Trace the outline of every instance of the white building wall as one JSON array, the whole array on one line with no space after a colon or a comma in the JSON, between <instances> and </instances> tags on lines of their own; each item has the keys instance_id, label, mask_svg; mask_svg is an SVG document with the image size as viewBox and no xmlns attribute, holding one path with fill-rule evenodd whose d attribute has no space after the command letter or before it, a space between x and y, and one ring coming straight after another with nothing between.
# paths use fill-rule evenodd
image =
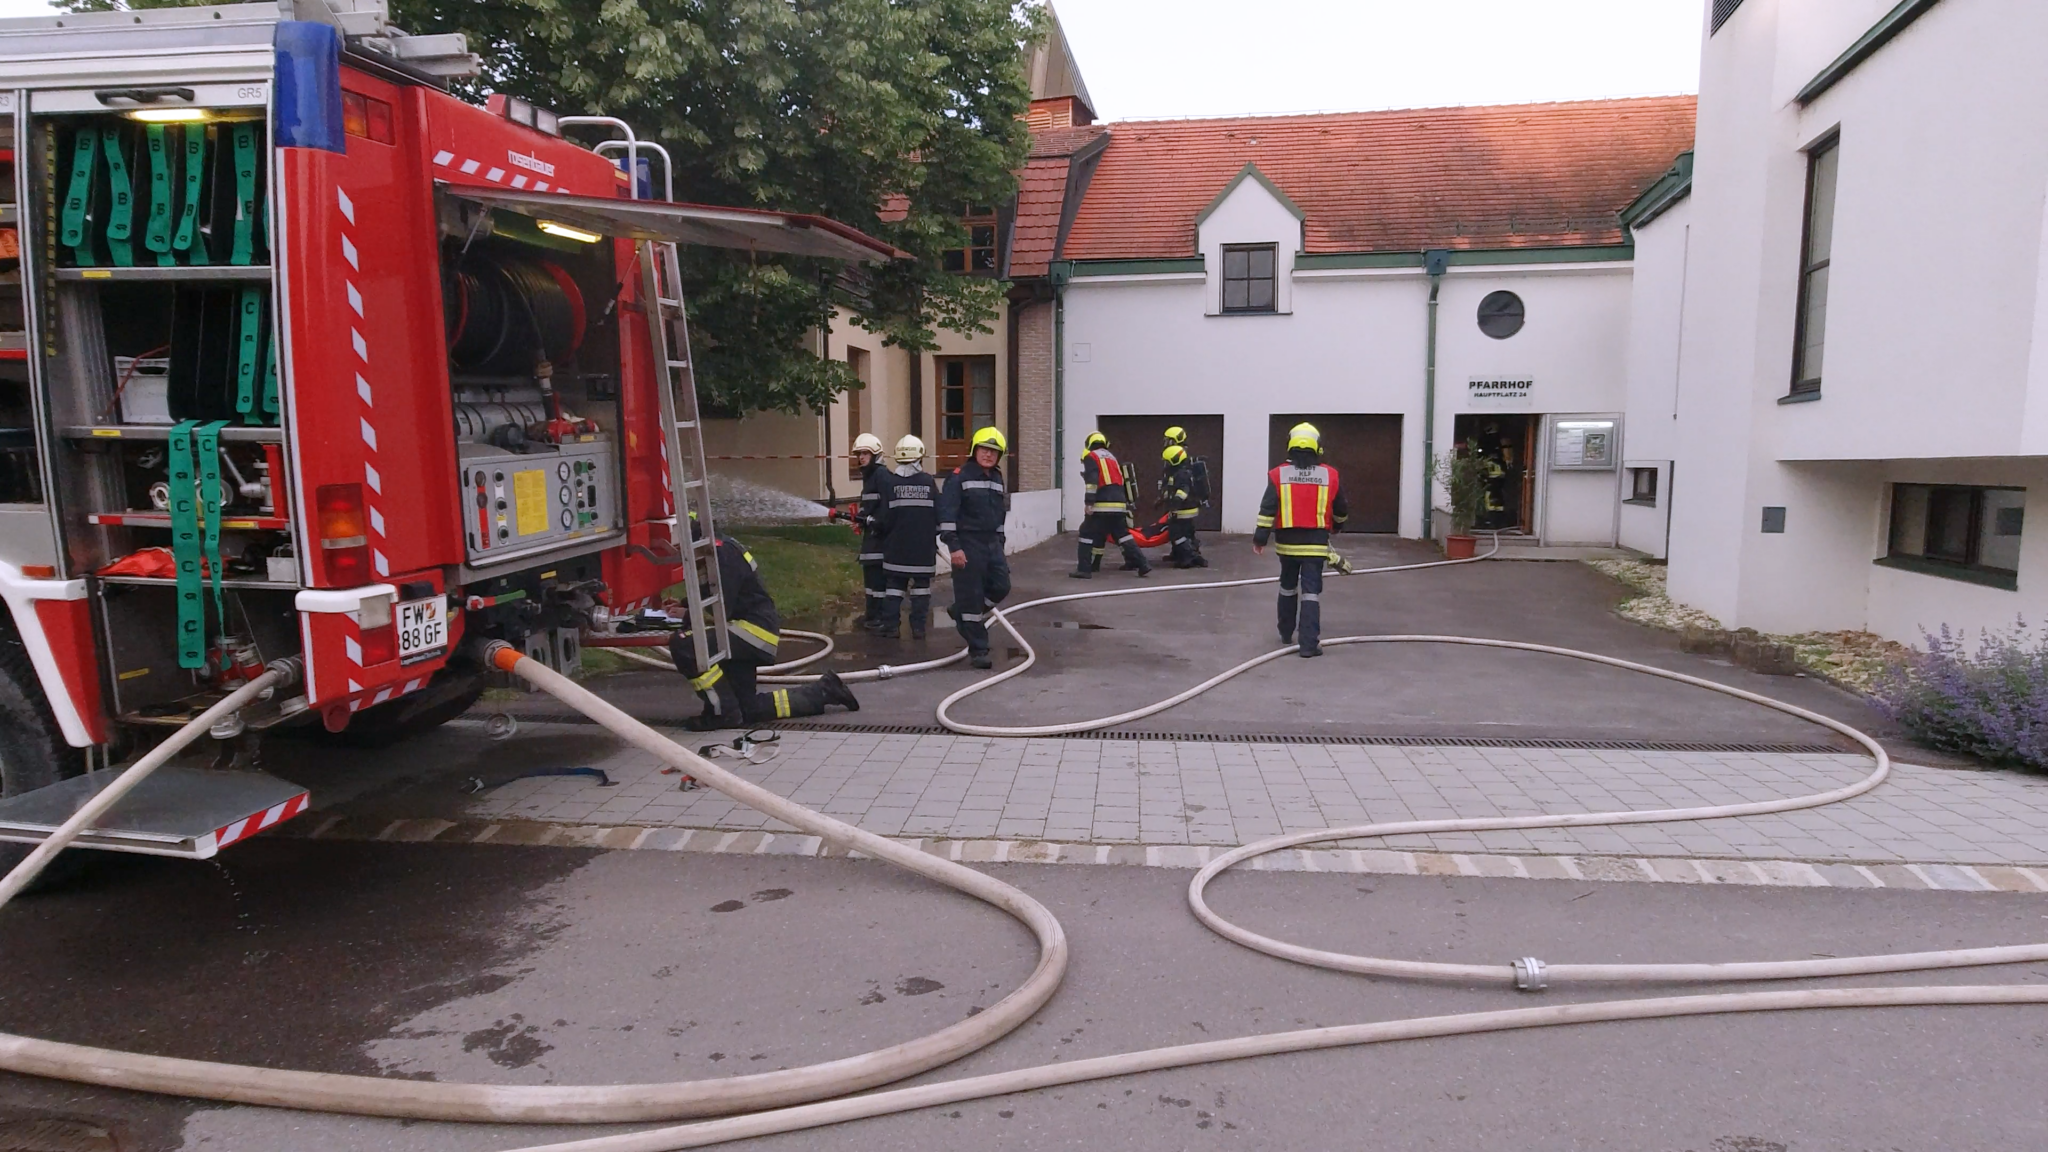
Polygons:
<instances>
[{"instance_id":1,"label":"white building wall","mask_svg":"<svg viewBox=\"0 0 2048 1152\"><path fill-rule=\"evenodd\" d=\"M1681 432L1677 419L1678 356L1682 348L1681 313L1691 238L1690 199L1679 201L1634 233L1635 254L1629 310L1624 458L1621 496L1629 497L1627 469L1648 468L1657 471L1657 495L1653 505L1625 503L1619 508L1618 544L1655 558L1666 557L1670 511L1677 477L1672 466Z\"/></svg>"},{"instance_id":2,"label":"white building wall","mask_svg":"<svg viewBox=\"0 0 2048 1152\"><path fill-rule=\"evenodd\" d=\"M2012 0L1937 5L1803 110L1793 95L1894 6L1881 0L1749 0L1704 44L1693 191L1684 209L1691 236L1675 251L1659 237L1681 222L1666 216L1639 235L1636 338L1631 355L1630 458L1655 458L1664 384L1652 361L1665 349L1677 365L1670 537L1670 592L1728 624L1784 632L1863 627L1906 642L1942 622L1974 629L2041 615L2048 602L2037 581L2048 524L2023 543L2018 593L1880 565L1891 483L1915 480L2020 485L2048 480L2038 453L2048 452L2048 368L2043 355L2044 203L2048 203L2048 72L2037 65L2048 36L2048 5ZM1790 388L1809 144L1837 130L1841 141L1821 397L1780 404ZM1654 314L1675 264L1684 276L1683 328L1661 332ZM1764 508L1786 508L1785 533L1762 532ZM1640 540L1649 526L1624 507L1624 540Z\"/></svg>"},{"instance_id":3,"label":"white building wall","mask_svg":"<svg viewBox=\"0 0 2048 1152\"><path fill-rule=\"evenodd\" d=\"M1291 279L1292 314L1212 316L1207 306L1208 277L1202 272L1076 278L1065 289L1065 459L1070 472L1077 469L1084 438L1102 416L1215 412L1224 414L1225 456L1222 520L1225 532L1251 532L1264 488L1269 416L1276 412L1399 414L1403 418L1399 532L1412 538L1422 533L1423 413L1428 281L1421 269L1297 270ZM1439 299L1437 450L1448 451L1459 412L1496 411L1467 401L1467 382L1473 375L1522 374L1537 380L1531 412L1614 415L1623 409L1629 273L1626 263L1456 268L1446 275ZM1495 341L1477 329L1479 299L1501 287L1523 296L1530 320L1516 337ZM1575 474L1569 483L1598 486L1596 542L1611 543L1617 473ZM1071 526L1083 515L1079 485L1068 484L1065 516Z\"/></svg>"}]
</instances>

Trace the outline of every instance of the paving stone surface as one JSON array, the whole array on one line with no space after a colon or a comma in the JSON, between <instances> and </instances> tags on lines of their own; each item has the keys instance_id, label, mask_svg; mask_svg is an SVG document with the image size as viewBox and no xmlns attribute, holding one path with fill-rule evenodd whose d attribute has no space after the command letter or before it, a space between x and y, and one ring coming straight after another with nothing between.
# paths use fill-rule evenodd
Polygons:
<instances>
[{"instance_id":1,"label":"paving stone surface","mask_svg":"<svg viewBox=\"0 0 2048 1152\"><path fill-rule=\"evenodd\" d=\"M763 764L728 763L757 784L879 834L898 837L1159 846L1233 846L1285 833L1359 824L1450 818L1719 805L1809 794L1853 783L1868 773L1869 761L1854 755L1232 743L1071 739L995 740L962 736L787 732ZM1890 780L1872 793L1822 808L1765 816L1670 824L1398 836L1340 844L1339 848L1497 857L1598 856L1651 860L1800 861L1830 865L2048 865L2048 777L1895 764ZM628 749L598 763L616 784L602 788L586 777L540 777L512 781L470 800L463 820L745 831L791 831L713 791L685 791L647 754ZM1699 882L1749 882L1750 870L1725 869ZM687 744L704 737L670 733Z\"/></svg>"}]
</instances>

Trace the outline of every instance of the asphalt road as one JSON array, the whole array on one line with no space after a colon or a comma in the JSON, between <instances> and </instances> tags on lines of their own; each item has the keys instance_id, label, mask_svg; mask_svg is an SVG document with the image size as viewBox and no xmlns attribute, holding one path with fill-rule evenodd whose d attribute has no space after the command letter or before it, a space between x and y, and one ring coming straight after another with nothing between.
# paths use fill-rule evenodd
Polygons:
<instances>
[{"instance_id":1,"label":"asphalt road","mask_svg":"<svg viewBox=\"0 0 2048 1152\"><path fill-rule=\"evenodd\" d=\"M1127 726L1125 730L1165 734L1246 734L1711 742L1826 743L1835 738L1815 725L1698 689L1558 657L1476 648L1377 645L1333 648L1319 661L1278 660L1175 709ZM1919 762L1933 761L1859 698L1814 678L1759 676L1720 660L1680 653L1674 635L1622 620L1612 608L1631 593L1581 562L1488 561L1437 569L1330 579L1322 601L1325 636L1426 633L1517 640L1592 651L1704 677L1799 704L1873 732ZM1116 714L1165 698L1277 645L1273 585L1055 604L1018 615L1017 623L1041 657L1032 673L958 707L956 717L977 723L1030 725ZM858 686L861 713L831 713L824 722L930 726L938 700L983 675L961 667ZM1016 603L1045 596L1138 586L1134 574L1106 570L1089 583L1070 580L1071 542L1064 537L1013 557ZM590 686L641 717L675 719L695 714L698 705L676 676L650 671L597 677ZM925 643L847 636L829 666L847 670L928 659L959 648L952 631L936 626ZM1209 570L1157 570L1147 584L1184 584L1274 574L1274 556L1253 556L1246 537L1219 537L1208 541ZM1359 567L1426 562L1441 555L1419 542L1376 536L1345 536L1341 547ZM559 714L561 705L536 697L491 709ZM999 635L999 668L1023 653Z\"/></svg>"},{"instance_id":2,"label":"asphalt road","mask_svg":"<svg viewBox=\"0 0 2048 1152\"><path fill-rule=\"evenodd\" d=\"M265 839L213 865L129 858L105 863L86 885L18 902L0 939L0 1029L62 1039L280 1066L513 1083L617 1082L714 1076L852 1054L952 1022L1016 985L1033 959L1027 935L998 913L870 862ZM1278 1057L1039 1092L757 1141L748 1148L1399 1148L1768 1152L1775 1149L2009 1149L2048 1146L2048 1097L2040 1090L2048 1016L2032 1008L1814 1013L1606 1025ZM1212 899L1252 927L1311 943L1436 959L1654 960L1789 957L2031 940L2048 934L2048 904L2027 896L1260 873L1219 880ZM1054 1002L1020 1032L932 1077L1301 1026L1526 1005L1521 993L1381 982L1300 968L1245 951L1200 929L1183 906L1183 871L1019 864L1000 871L1051 906L1074 941L1074 967ZM593 1133L587 1129L460 1128L209 1105L0 1077L0 1119L63 1115L117 1128L123 1149L484 1150ZM1864 983L2040 982L2048 966L1860 980Z\"/></svg>"}]
</instances>

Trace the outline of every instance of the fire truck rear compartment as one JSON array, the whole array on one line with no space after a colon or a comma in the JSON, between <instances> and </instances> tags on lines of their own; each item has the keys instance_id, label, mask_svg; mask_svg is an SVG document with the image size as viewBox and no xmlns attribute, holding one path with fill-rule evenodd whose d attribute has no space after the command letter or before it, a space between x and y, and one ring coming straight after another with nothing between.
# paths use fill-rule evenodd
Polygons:
<instances>
[{"instance_id":1,"label":"fire truck rear compartment","mask_svg":"<svg viewBox=\"0 0 2048 1152\"><path fill-rule=\"evenodd\" d=\"M586 541L594 548L623 528L617 443L619 348L616 304L619 291L610 243L586 243L549 236L524 217L485 211L471 205L444 206L442 280L466 561L475 568L496 567Z\"/></svg>"}]
</instances>

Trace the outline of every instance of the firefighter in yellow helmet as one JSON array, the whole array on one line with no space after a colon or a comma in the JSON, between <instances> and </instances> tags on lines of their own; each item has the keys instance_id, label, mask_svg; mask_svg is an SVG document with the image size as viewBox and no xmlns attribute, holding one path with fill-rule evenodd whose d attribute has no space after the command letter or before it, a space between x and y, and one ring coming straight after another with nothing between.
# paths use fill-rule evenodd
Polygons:
<instances>
[{"instance_id":1,"label":"firefighter in yellow helmet","mask_svg":"<svg viewBox=\"0 0 2048 1152\"><path fill-rule=\"evenodd\" d=\"M1076 571L1070 574L1075 578L1089 579L1111 539L1122 548L1127 568L1135 569L1141 577L1150 575L1152 567L1130 532L1128 482L1123 466L1110 450L1107 436L1095 430L1085 437L1082 465L1085 517L1079 533Z\"/></svg>"},{"instance_id":2,"label":"firefighter in yellow helmet","mask_svg":"<svg viewBox=\"0 0 2048 1152\"><path fill-rule=\"evenodd\" d=\"M1169 559L1176 569L1208 567L1208 561L1201 553L1196 531L1196 522L1207 494L1206 477L1197 478L1197 463L1180 444L1169 444L1161 455L1168 472L1162 482L1162 494L1167 505L1167 533L1171 548Z\"/></svg>"},{"instance_id":3,"label":"firefighter in yellow helmet","mask_svg":"<svg viewBox=\"0 0 2048 1152\"><path fill-rule=\"evenodd\" d=\"M1261 554L1270 540L1280 558L1278 629L1282 644L1298 641L1300 657L1320 656L1320 601L1325 563L1331 558L1330 537L1349 517L1337 470L1321 461L1320 432L1310 423L1300 423L1290 430L1285 461L1269 471L1269 481L1255 522L1254 551Z\"/></svg>"},{"instance_id":4,"label":"firefighter in yellow helmet","mask_svg":"<svg viewBox=\"0 0 2048 1152\"><path fill-rule=\"evenodd\" d=\"M986 621L989 609L1003 600L1011 591L1011 574L1004 552L1004 528L1009 499L1000 464L1007 447L1003 434L992 426L979 429L971 439L971 458L945 478L938 502L938 531L953 568L954 602L951 609L957 629L969 648L971 666L982 670L993 667Z\"/></svg>"}]
</instances>

